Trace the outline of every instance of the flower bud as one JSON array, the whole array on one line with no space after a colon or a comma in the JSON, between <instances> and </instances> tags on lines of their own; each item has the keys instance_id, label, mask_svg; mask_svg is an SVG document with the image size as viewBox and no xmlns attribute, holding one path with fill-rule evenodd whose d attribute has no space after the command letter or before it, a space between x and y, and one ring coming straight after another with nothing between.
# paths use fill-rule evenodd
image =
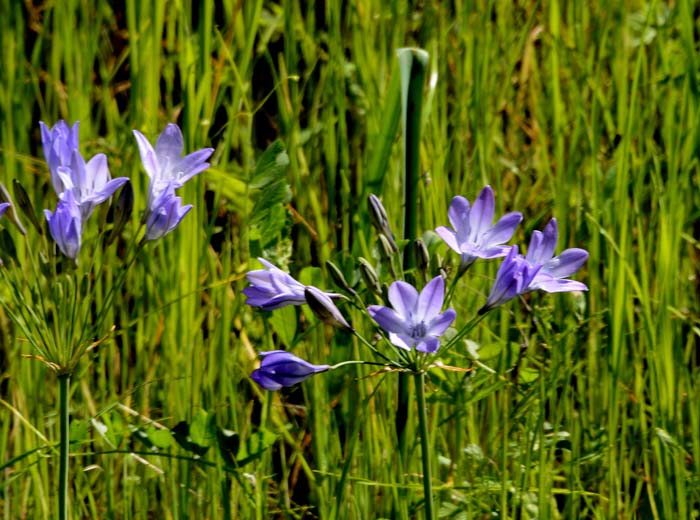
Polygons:
<instances>
[{"instance_id":1,"label":"flower bud","mask_svg":"<svg viewBox=\"0 0 700 520\"><path fill-rule=\"evenodd\" d=\"M349 285L344 276L342 272L336 264L335 264L330 260L326 262L326 267L332 279L336 286L354 296L357 295L353 288Z\"/></svg>"},{"instance_id":2,"label":"flower bud","mask_svg":"<svg viewBox=\"0 0 700 520\"><path fill-rule=\"evenodd\" d=\"M414 241L414 250L417 269L424 274L426 274L429 268L430 260L430 255L427 248L425 242L419 238Z\"/></svg>"},{"instance_id":3,"label":"flower bud","mask_svg":"<svg viewBox=\"0 0 700 520\"><path fill-rule=\"evenodd\" d=\"M374 194L370 194L368 198L370 219L372 224L380 235L384 235L391 245L392 250L397 254L399 250L390 227L386 212L380 200Z\"/></svg>"},{"instance_id":4,"label":"flower bud","mask_svg":"<svg viewBox=\"0 0 700 520\"><path fill-rule=\"evenodd\" d=\"M133 188L131 182L125 182L117 199L113 206L113 216L114 220L112 229L106 240L106 245L108 246L120 235L129 219L130 219L133 208L134 198Z\"/></svg>"},{"instance_id":5,"label":"flower bud","mask_svg":"<svg viewBox=\"0 0 700 520\"><path fill-rule=\"evenodd\" d=\"M307 286L304 291L304 295L307 303L315 315L326 324L341 327L352 331L352 328L337 308L330 297L325 293L317 288L312 286Z\"/></svg>"},{"instance_id":6,"label":"flower bud","mask_svg":"<svg viewBox=\"0 0 700 520\"><path fill-rule=\"evenodd\" d=\"M17 205L27 217L40 234L43 232L42 226L37 218L33 205L27 193L21 184L17 179L13 179L13 189L15 200Z\"/></svg>"},{"instance_id":7,"label":"flower bud","mask_svg":"<svg viewBox=\"0 0 700 520\"><path fill-rule=\"evenodd\" d=\"M360 273L367 288L376 294L382 296L382 291L377 273L371 265L366 259L359 257L358 260Z\"/></svg>"},{"instance_id":8,"label":"flower bud","mask_svg":"<svg viewBox=\"0 0 700 520\"><path fill-rule=\"evenodd\" d=\"M20 222L16 213L10 196L4 185L0 182L0 204L10 204L10 206L7 206L5 211L7 215L13 222L16 227L17 227L21 234L26 235L26 230Z\"/></svg>"}]
</instances>

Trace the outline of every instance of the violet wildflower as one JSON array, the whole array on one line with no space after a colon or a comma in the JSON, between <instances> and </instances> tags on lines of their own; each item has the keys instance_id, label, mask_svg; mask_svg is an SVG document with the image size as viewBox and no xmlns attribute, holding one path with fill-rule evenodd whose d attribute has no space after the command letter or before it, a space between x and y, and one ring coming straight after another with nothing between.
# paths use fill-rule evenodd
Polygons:
<instances>
[{"instance_id":1,"label":"violet wildflower","mask_svg":"<svg viewBox=\"0 0 700 520\"><path fill-rule=\"evenodd\" d=\"M301 382L311 376L330 369L330 365L314 365L292 354L282 350L266 352L260 352L262 359L260 368L253 371L251 378L259 385L263 388L270 391L276 391L283 387L289 387Z\"/></svg>"},{"instance_id":2,"label":"violet wildflower","mask_svg":"<svg viewBox=\"0 0 700 520\"><path fill-rule=\"evenodd\" d=\"M535 277L527 287L527 291L540 290L551 292L587 291L588 287L580 282L567 279L567 277L575 273L585 262L589 256L587 251L577 248L566 249L557 256L554 256L558 235L557 221L553 217L542 232L534 230L525 259L531 266L541 266Z\"/></svg>"},{"instance_id":3,"label":"violet wildflower","mask_svg":"<svg viewBox=\"0 0 700 520\"><path fill-rule=\"evenodd\" d=\"M246 304L259 307L263 310L270 311L289 305L301 305L306 303L305 291L306 287L291 276L263 258L258 259L267 269L250 271L245 275L251 285L245 288L242 292L247 296ZM341 297L335 293L326 293L330 297Z\"/></svg>"},{"instance_id":4,"label":"violet wildflower","mask_svg":"<svg viewBox=\"0 0 700 520\"><path fill-rule=\"evenodd\" d=\"M530 285L542 266L534 266L527 262L523 256L518 254L518 246L512 246L509 253L503 261L498 271L492 288L486 303L478 312L478 314L483 314L494 308L503 304L521 294L527 292Z\"/></svg>"},{"instance_id":5,"label":"violet wildflower","mask_svg":"<svg viewBox=\"0 0 700 520\"><path fill-rule=\"evenodd\" d=\"M495 201L493 192L490 186L486 186L482 190L472 206L466 198L459 196L454 197L448 211L448 217L454 229L450 229L444 226L436 228L437 234L446 242L449 247L461 255L461 261L460 270L465 270L479 258L488 259L506 256L511 247L502 245L511 238L517 226L523 218L521 213L517 212L506 213L492 226L495 208Z\"/></svg>"},{"instance_id":6,"label":"violet wildflower","mask_svg":"<svg viewBox=\"0 0 700 520\"><path fill-rule=\"evenodd\" d=\"M69 167L72 159L73 151L79 149L79 122L76 121L71 128L64 120L60 120L50 129L45 123L40 122L41 135L44 154L45 158L50 170L52 183L57 195L61 195L65 189L58 170L59 167Z\"/></svg>"},{"instance_id":7,"label":"violet wildflower","mask_svg":"<svg viewBox=\"0 0 700 520\"><path fill-rule=\"evenodd\" d=\"M72 259L76 259L81 246L82 220L80 208L71 190L67 190L59 200L57 207L53 214L48 210L44 210L50 233L64 255Z\"/></svg>"},{"instance_id":8,"label":"violet wildflower","mask_svg":"<svg viewBox=\"0 0 700 520\"><path fill-rule=\"evenodd\" d=\"M192 205L181 206L182 201L180 197L176 196L172 186L168 186L152 201L146 215L146 225L145 240L155 240L163 237L174 230L188 212L192 209Z\"/></svg>"},{"instance_id":9,"label":"violet wildflower","mask_svg":"<svg viewBox=\"0 0 700 520\"><path fill-rule=\"evenodd\" d=\"M95 155L86 163L79 151L75 149L72 153L70 165L57 167L57 172L64 189L60 195L68 190L72 191L80 208L83 222L90 216L96 206L111 197L118 188L128 181L127 177L111 179L106 156L100 153Z\"/></svg>"},{"instance_id":10,"label":"violet wildflower","mask_svg":"<svg viewBox=\"0 0 700 520\"><path fill-rule=\"evenodd\" d=\"M144 135L137 130L133 130L139 149L141 159L145 169L151 180L149 201L155 199L170 185L175 189L182 187L188 180L210 167L207 160L213 152L213 148L204 148L182 157L184 142L182 133L177 125L172 123L167 125L158 138L154 149Z\"/></svg>"},{"instance_id":11,"label":"violet wildflower","mask_svg":"<svg viewBox=\"0 0 700 520\"><path fill-rule=\"evenodd\" d=\"M392 308L376 305L369 306L368 310L371 316L382 328L388 332L391 343L400 348L410 350L414 348L418 351L426 353L435 353L439 347L439 338L454 320L456 316L454 309L448 309L444 312L440 313L444 300L444 280L441 276L437 276L426 285L419 295L414 287L404 281L396 281L390 286L388 295Z\"/></svg>"},{"instance_id":12,"label":"violet wildflower","mask_svg":"<svg viewBox=\"0 0 700 520\"><path fill-rule=\"evenodd\" d=\"M330 325L337 326L352 330L352 328L334 304L330 296L314 286L307 286L304 290L304 294L306 302L316 316L324 322Z\"/></svg>"},{"instance_id":13,"label":"violet wildflower","mask_svg":"<svg viewBox=\"0 0 700 520\"><path fill-rule=\"evenodd\" d=\"M7 202L3 202L5 203L0 203L0 217L2 217L6 211L10 208L11 204Z\"/></svg>"}]
</instances>

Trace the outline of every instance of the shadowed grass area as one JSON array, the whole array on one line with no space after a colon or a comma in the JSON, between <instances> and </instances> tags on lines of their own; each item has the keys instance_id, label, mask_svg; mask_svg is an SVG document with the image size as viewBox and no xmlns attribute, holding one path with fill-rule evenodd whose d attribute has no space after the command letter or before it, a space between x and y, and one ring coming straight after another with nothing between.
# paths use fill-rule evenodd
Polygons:
<instances>
[{"instance_id":1,"label":"shadowed grass area","mask_svg":"<svg viewBox=\"0 0 700 520\"><path fill-rule=\"evenodd\" d=\"M491 314L471 334L472 354L461 344L442 361L472 372L430 370L427 391L436 507L443 518L697 518L700 514L700 284L698 277L700 228L698 8L691 2L451 2L408 7L401 2L138 2L112 3L71 0L41 5L0 0L0 181L20 180L38 210L56 206L42 152L38 121L79 120L83 152L108 154L111 175L131 177L136 195L135 230L146 203L147 182L130 129L137 128L153 141L168 121L181 125L187 150L213 145L212 168L182 189L183 200L196 205L176 232L148 248L148 254L129 272L124 291L108 321L117 332L84 360L71 385L71 508L75 518L420 518L423 504L417 424L409 423L406 435L409 464L401 476L395 437L396 375L359 366L317 377L282 393L265 393L248 378L259 351L287 348L315 363L334 363L366 354L352 335L324 328L306 308L285 308L266 315L244 305L245 272L263 255L303 281L331 290L324 263L333 258L351 281L360 280L350 254L380 264L366 207L367 193L380 194L395 232L402 226L401 145L397 47L420 46L430 53L419 159L418 234L446 224L451 197L460 194L472 200L486 183L494 187L498 212L518 210L526 216L513 242L522 246L555 215L559 223L559 248L584 247L591 255L579 278L589 286L587 294L531 295ZM56 378L40 364L19 355L31 353L5 314L0 314L0 510L5 518L54 517L58 427ZM484 304L498 263L476 263L457 288L453 303L463 324ZM284 143L289 165L275 192L252 182L260 155L278 137ZM100 251L96 237L98 214L85 244L104 271L96 306L108 292L124 243ZM207 451L199 458L175 442L169 431L183 420ZM459 261L446 246L431 238L432 271L455 271ZM236 442L248 455L270 446L238 469L220 451ZM353 323L363 323L359 311L341 306ZM214 439L214 425L240 436Z\"/></svg>"}]
</instances>

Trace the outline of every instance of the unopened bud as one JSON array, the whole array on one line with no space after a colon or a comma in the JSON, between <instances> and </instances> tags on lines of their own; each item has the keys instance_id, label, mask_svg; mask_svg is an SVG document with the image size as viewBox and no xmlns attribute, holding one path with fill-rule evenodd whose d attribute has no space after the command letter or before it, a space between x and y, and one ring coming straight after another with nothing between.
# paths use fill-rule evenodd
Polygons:
<instances>
[{"instance_id":1,"label":"unopened bud","mask_svg":"<svg viewBox=\"0 0 700 520\"><path fill-rule=\"evenodd\" d=\"M368 198L370 219L372 224L380 235L384 235L391 245L392 250L397 254L399 250L392 233L386 212L380 200L374 194L370 194Z\"/></svg>"},{"instance_id":2,"label":"unopened bud","mask_svg":"<svg viewBox=\"0 0 700 520\"><path fill-rule=\"evenodd\" d=\"M430 261L430 256L425 242L419 238L414 241L414 249L416 265L419 271L425 274L428 272Z\"/></svg>"},{"instance_id":3,"label":"unopened bud","mask_svg":"<svg viewBox=\"0 0 700 520\"><path fill-rule=\"evenodd\" d=\"M333 281L337 287L355 296L356 293L346 280L342 272L336 264L335 264L330 260L326 262L326 267Z\"/></svg>"},{"instance_id":4,"label":"unopened bud","mask_svg":"<svg viewBox=\"0 0 700 520\"><path fill-rule=\"evenodd\" d=\"M306 301L313 313L322 321L327 324L352 330L352 328L337 308L330 297L324 292L313 286L307 286L304 291Z\"/></svg>"},{"instance_id":5,"label":"unopened bud","mask_svg":"<svg viewBox=\"0 0 700 520\"><path fill-rule=\"evenodd\" d=\"M367 288L376 294L381 296L382 291L378 276L372 265L365 259L359 256L358 261L360 273Z\"/></svg>"}]
</instances>

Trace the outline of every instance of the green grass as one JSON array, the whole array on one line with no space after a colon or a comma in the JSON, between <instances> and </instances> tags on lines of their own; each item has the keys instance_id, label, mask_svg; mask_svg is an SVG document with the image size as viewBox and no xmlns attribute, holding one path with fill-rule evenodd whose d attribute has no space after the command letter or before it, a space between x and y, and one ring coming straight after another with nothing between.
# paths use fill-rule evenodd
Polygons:
<instances>
[{"instance_id":1,"label":"green grass","mask_svg":"<svg viewBox=\"0 0 700 520\"><path fill-rule=\"evenodd\" d=\"M449 201L459 193L472 200L485 183L493 185L499 211L520 210L526 216L515 241L522 245L554 215L559 221L559 247L586 247L591 257L579 278L591 288L584 296L534 294L489 315L469 337L483 348L479 367L459 347L443 361L476 370L470 373L431 371L428 387L435 503L444 518L696 518L700 516L700 317L698 269L700 258L700 105L697 6L687 0L675 2L455 2L411 8L400 2L232 2L127 2L119 8L106 3L71 0L42 5L0 0L0 179L7 187L15 177L26 187L37 210L56 204L41 151L38 121L80 120L83 153L107 152L112 174L131 176L136 194L135 225L145 205L146 179L130 129L137 128L153 139L168 121L180 123L188 150L214 145L213 167L182 190L183 200L196 206L177 231L155 244L128 275L125 294L109 317L119 331L84 360L71 384L71 429L89 428L71 448L71 503L74 518L406 518L423 515L417 424L409 424L406 475L400 475L394 421L397 398L395 373L377 375L363 366L318 376L283 394L265 394L248 378L258 351L285 347L281 326L299 316L293 351L317 363L336 362L365 354L351 336L324 328L304 309L289 310L281 318L265 317L244 305L244 275L261 253L328 289L332 282L320 272L303 269L333 259L347 268L349 255L373 258L374 237L365 208L369 191L381 195L396 231L401 230L402 207L400 118L397 47L416 45L431 53L420 154L418 233L446 224ZM0 318L0 517L54 518L58 430L56 377L36 362L19 356L30 352L4 313ZM195 421L206 411L220 427L239 432L242 446L265 430L275 438L273 446L238 471L228 472L213 444L201 460L174 444L153 454L128 427L151 431ZM253 226L257 190L249 184L257 159L276 137L286 143L290 192L286 226L263 252ZM477 263L461 283L453 301L462 324L483 304L497 265ZM97 254L107 276L97 289L99 302L118 273L115 248ZM456 259L443 244L434 252L455 267ZM357 324L364 318L347 305L343 309Z\"/></svg>"}]
</instances>

